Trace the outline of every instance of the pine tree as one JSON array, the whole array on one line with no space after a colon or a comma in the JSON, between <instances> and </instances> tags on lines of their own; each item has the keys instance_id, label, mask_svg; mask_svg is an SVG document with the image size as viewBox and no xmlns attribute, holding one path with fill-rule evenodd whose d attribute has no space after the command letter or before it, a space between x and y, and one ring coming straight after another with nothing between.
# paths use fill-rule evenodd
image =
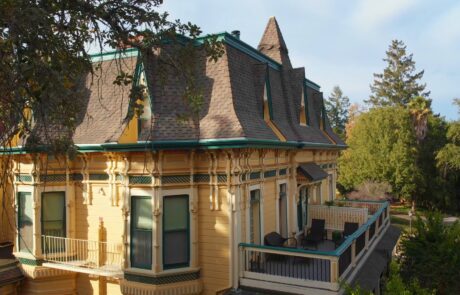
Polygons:
<instances>
[{"instance_id":1,"label":"pine tree","mask_svg":"<svg viewBox=\"0 0 460 295\"><path fill-rule=\"evenodd\" d=\"M427 84L421 84L420 81L424 75L424 71L416 72L415 65L415 61L413 61L413 54L407 54L406 50L406 46L401 40L393 40L386 54L386 58L382 59L387 63L387 66L381 74L374 74L374 82L371 86L372 96L365 102L374 107L401 105L405 106L415 97L419 96L427 98L431 92L425 90Z\"/></svg>"},{"instance_id":2,"label":"pine tree","mask_svg":"<svg viewBox=\"0 0 460 295\"><path fill-rule=\"evenodd\" d=\"M334 86L333 90L329 98L325 101L325 105L328 117L334 132L344 139L345 137L345 128L348 121L348 112L350 105L349 98L343 95L343 93L339 86Z\"/></svg>"}]
</instances>

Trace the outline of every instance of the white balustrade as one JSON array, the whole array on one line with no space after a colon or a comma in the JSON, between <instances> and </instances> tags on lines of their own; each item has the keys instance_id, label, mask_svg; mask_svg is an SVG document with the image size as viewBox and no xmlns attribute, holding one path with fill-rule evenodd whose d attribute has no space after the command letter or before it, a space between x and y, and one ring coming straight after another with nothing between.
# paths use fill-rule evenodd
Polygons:
<instances>
[{"instance_id":1,"label":"white balustrade","mask_svg":"<svg viewBox=\"0 0 460 295\"><path fill-rule=\"evenodd\" d=\"M109 276L112 272L114 275L121 274L123 258L122 244L118 243L104 242L95 241L42 235L42 251L43 257L49 266L56 263L56 268L61 268L65 266L70 269L74 268L77 273L79 268L83 272L92 273L88 270L95 270L95 275L98 271Z\"/></svg>"}]
</instances>

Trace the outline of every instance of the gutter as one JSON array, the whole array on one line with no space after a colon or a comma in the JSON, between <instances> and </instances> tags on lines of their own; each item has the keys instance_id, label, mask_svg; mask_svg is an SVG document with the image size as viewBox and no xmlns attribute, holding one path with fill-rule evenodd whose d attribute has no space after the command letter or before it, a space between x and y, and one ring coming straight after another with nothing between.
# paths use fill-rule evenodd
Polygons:
<instances>
[{"instance_id":1,"label":"gutter","mask_svg":"<svg viewBox=\"0 0 460 295\"><path fill-rule=\"evenodd\" d=\"M151 141L140 141L135 143L123 144L114 143L92 144L76 144L77 151L87 153L92 152L115 151L123 152L138 151L177 149L188 149L192 148L205 149L246 148L271 148L294 149L301 149L305 148L314 149L327 149L340 150L348 147L345 145L340 145L317 143L311 142L289 141L283 142L276 140L253 139L241 138L233 138L229 139L214 139L192 140ZM0 149L0 154L21 154L41 152L47 152L47 147L43 146L33 149L29 149L21 147L5 148Z\"/></svg>"}]
</instances>

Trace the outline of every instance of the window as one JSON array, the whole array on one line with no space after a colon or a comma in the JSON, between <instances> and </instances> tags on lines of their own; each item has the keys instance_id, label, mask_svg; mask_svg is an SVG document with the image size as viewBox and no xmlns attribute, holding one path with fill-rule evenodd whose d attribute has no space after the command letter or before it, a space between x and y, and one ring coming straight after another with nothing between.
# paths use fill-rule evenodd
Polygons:
<instances>
[{"instance_id":1,"label":"window","mask_svg":"<svg viewBox=\"0 0 460 295\"><path fill-rule=\"evenodd\" d=\"M269 121L273 119L273 114L271 102L271 92L269 78L268 69L267 71L265 81L264 89L263 104L263 109L264 119L265 121Z\"/></svg>"},{"instance_id":2,"label":"window","mask_svg":"<svg viewBox=\"0 0 460 295\"><path fill-rule=\"evenodd\" d=\"M308 116L307 111L308 113L307 102L307 98L306 94L305 87L303 84L302 86L301 100L300 115L300 125L305 126L308 124Z\"/></svg>"},{"instance_id":3,"label":"window","mask_svg":"<svg viewBox=\"0 0 460 295\"><path fill-rule=\"evenodd\" d=\"M189 266L190 254L190 228L189 205L189 195L177 195L175 196L165 196L163 199L163 268L166 269Z\"/></svg>"},{"instance_id":4,"label":"window","mask_svg":"<svg viewBox=\"0 0 460 295\"><path fill-rule=\"evenodd\" d=\"M151 197L147 196L131 196L131 245L130 258L132 267L147 269L151 269L152 261L152 226L153 222Z\"/></svg>"},{"instance_id":5,"label":"window","mask_svg":"<svg viewBox=\"0 0 460 295\"><path fill-rule=\"evenodd\" d=\"M278 205L279 213L279 228L281 236L285 237L286 238L288 237L287 218L287 187L286 183L283 183L279 185L279 207Z\"/></svg>"},{"instance_id":6,"label":"window","mask_svg":"<svg viewBox=\"0 0 460 295\"><path fill-rule=\"evenodd\" d=\"M333 175L331 174L328 175L329 192L329 198L332 202L333 199L334 201L335 191L333 183Z\"/></svg>"},{"instance_id":7,"label":"window","mask_svg":"<svg viewBox=\"0 0 460 295\"><path fill-rule=\"evenodd\" d=\"M250 208L249 212L250 226L250 243L257 244L261 244L261 225L260 202L260 189L255 189L250 191Z\"/></svg>"},{"instance_id":8,"label":"window","mask_svg":"<svg viewBox=\"0 0 460 295\"><path fill-rule=\"evenodd\" d=\"M298 223L299 231L303 231L303 230L306 224L307 226L308 208L308 186L304 186L300 188L299 195L299 201L297 210L298 218Z\"/></svg>"},{"instance_id":9,"label":"window","mask_svg":"<svg viewBox=\"0 0 460 295\"><path fill-rule=\"evenodd\" d=\"M42 213L41 217L42 227L42 235L48 236L59 237L66 237L66 219L65 192L47 192L42 194Z\"/></svg>"},{"instance_id":10,"label":"window","mask_svg":"<svg viewBox=\"0 0 460 295\"><path fill-rule=\"evenodd\" d=\"M33 201L32 196L30 192L18 192L18 224L19 230L18 241L19 251L24 252L31 252L33 245Z\"/></svg>"}]
</instances>

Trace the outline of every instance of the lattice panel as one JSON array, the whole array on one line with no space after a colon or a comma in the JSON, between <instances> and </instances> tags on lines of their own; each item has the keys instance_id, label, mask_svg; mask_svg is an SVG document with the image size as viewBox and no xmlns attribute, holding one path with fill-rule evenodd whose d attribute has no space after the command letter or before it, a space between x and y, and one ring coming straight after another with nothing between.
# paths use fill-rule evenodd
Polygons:
<instances>
[{"instance_id":1,"label":"lattice panel","mask_svg":"<svg viewBox=\"0 0 460 295\"><path fill-rule=\"evenodd\" d=\"M256 179L260 179L261 175L261 172L251 172L249 178L249 179L253 180Z\"/></svg>"},{"instance_id":2,"label":"lattice panel","mask_svg":"<svg viewBox=\"0 0 460 295\"><path fill-rule=\"evenodd\" d=\"M83 175L80 173L75 173L71 175L71 179L74 181L82 181L83 179Z\"/></svg>"},{"instance_id":3,"label":"lattice panel","mask_svg":"<svg viewBox=\"0 0 460 295\"><path fill-rule=\"evenodd\" d=\"M109 175L107 174L89 174L89 180L92 181L107 181L109 179Z\"/></svg>"},{"instance_id":4,"label":"lattice panel","mask_svg":"<svg viewBox=\"0 0 460 295\"><path fill-rule=\"evenodd\" d=\"M285 167L284 169L280 169L279 171L279 175L286 175L287 174L287 170Z\"/></svg>"},{"instance_id":5,"label":"lattice panel","mask_svg":"<svg viewBox=\"0 0 460 295\"><path fill-rule=\"evenodd\" d=\"M209 183L210 179L210 176L207 174L196 174L193 176L194 182L201 183Z\"/></svg>"},{"instance_id":6,"label":"lattice panel","mask_svg":"<svg viewBox=\"0 0 460 295\"><path fill-rule=\"evenodd\" d=\"M217 179L218 179L218 183L226 183L227 181L227 175L225 174L218 174Z\"/></svg>"},{"instance_id":7,"label":"lattice panel","mask_svg":"<svg viewBox=\"0 0 460 295\"><path fill-rule=\"evenodd\" d=\"M152 177L150 176L144 176L140 175L142 176L129 176L129 183L132 184L151 184L152 182Z\"/></svg>"},{"instance_id":8,"label":"lattice panel","mask_svg":"<svg viewBox=\"0 0 460 295\"><path fill-rule=\"evenodd\" d=\"M276 175L276 170L272 170L264 172L264 178L266 178L275 177Z\"/></svg>"},{"instance_id":9,"label":"lattice panel","mask_svg":"<svg viewBox=\"0 0 460 295\"><path fill-rule=\"evenodd\" d=\"M162 182L163 184L180 183L189 183L190 181L190 175L173 175L169 176L162 176Z\"/></svg>"},{"instance_id":10,"label":"lattice panel","mask_svg":"<svg viewBox=\"0 0 460 295\"><path fill-rule=\"evenodd\" d=\"M20 175L16 175L16 181L21 182L32 182L32 176L30 175L22 174L18 174Z\"/></svg>"},{"instance_id":11,"label":"lattice panel","mask_svg":"<svg viewBox=\"0 0 460 295\"><path fill-rule=\"evenodd\" d=\"M40 175L40 181L43 182L65 182L66 180L66 175L64 174L51 174L47 175Z\"/></svg>"}]
</instances>

